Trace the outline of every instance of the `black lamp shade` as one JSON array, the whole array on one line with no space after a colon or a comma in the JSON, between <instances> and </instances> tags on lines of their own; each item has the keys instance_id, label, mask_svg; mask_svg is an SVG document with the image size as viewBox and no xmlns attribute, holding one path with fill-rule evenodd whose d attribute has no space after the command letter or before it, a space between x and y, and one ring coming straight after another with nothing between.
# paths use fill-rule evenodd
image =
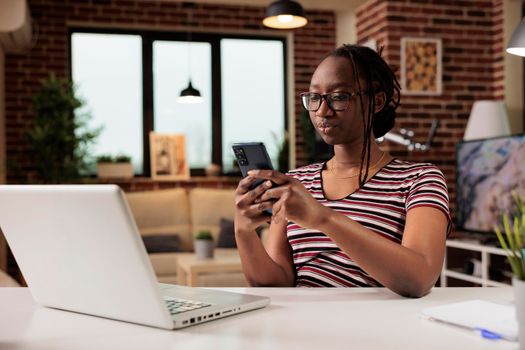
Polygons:
<instances>
[{"instance_id":1,"label":"black lamp shade","mask_svg":"<svg viewBox=\"0 0 525 350\"><path fill-rule=\"evenodd\" d=\"M271 28L282 29L291 29L305 26L308 22L305 16L303 8L298 2L291 0L278 0L269 5L266 10L265 17L263 20L264 25Z\"/></svg>"},{"instance_id":2,"label":"black lamp shade","mask_svg":"<svg viewBox=\"0 0 525 350\"><path fill-rule=\"evenodd\" d=\"M202 98L200 92L192 86L191 80L190 79L189 83L188 87L187 87L181 91L180 96L176 100L180 103L198 103L202 102Z\"/></svg>"}]
</instances>

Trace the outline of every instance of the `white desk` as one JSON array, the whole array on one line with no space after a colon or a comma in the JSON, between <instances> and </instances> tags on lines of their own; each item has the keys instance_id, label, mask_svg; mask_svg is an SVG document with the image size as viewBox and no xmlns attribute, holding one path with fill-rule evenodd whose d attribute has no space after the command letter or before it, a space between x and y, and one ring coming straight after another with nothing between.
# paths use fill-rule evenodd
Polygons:
<instances>
[{"instance_id":1,"label":"white desk","mask_svg":"<svg viewBox=\"0 0 525 350\"><path fill-rule=\"evenodd\" d=\"M273 302L266 308L199 325L176 331L169 331L40 307L35 304L28 290L24 288L0 288L0 349L90 349L142 349L242 350L263 349L309 349L322 350L345 349L419 349L518 349L518 343L485 340L473 333L419 318L420 311L427 307L471 299L481 299L505 303L512 301L512 291L510 287L496 288L436 288L426 297L419 299L408 299L400 297L384 289L314 289L268 288L229 289L229 290L270 296Z\"/></svg>"}]
</instances>

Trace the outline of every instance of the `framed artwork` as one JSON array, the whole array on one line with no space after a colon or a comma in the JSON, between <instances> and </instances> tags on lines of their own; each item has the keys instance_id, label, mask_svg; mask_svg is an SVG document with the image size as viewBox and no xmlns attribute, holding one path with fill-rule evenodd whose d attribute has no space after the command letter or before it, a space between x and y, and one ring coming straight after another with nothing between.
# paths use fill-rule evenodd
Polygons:
<instances>
[{"instance_id":1,"label":"framed artwork","mask_svg":"<svg viewBox=\"0 0 525 350\"><path fill-rule=\"evenodd\" d=\"M401 93L405 95L440 95L442 92L442 44L441 39L431 38L419 38L405 37L401 39Z\"/></svg>"},{"instance_id":2,"label":"framed artwork","mask_svg":"<svg viewBox=\"0 0 525 350\"><path fill-rule=\"evenodd\" d=\"M152 132L149 133L150 147L151 173L152 178L157 179L173 180L184 179L189 179L190 175L185 146L185 136L182 134L163 134Z\"/></svg>"}]
</instances>

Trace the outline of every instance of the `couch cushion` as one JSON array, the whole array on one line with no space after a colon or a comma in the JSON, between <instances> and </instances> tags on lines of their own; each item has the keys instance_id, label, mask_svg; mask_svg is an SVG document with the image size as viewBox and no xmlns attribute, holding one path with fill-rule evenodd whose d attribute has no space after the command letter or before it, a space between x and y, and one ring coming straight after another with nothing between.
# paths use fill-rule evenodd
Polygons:
<instances>
[{"instance_id":1,"label":"couch cushion","mask_svg":"<svg viewBox=\"0 0 525 350\"><path fill-rule=\"evenodd\" d=\"M141 234L144 235L157 235L164 234L168 235L177 234L180 238L182 250L192 250L192 240L189 210L189 204L186 190L181 188L172 189L126 193L129 205Z\"/></svg>"},{"instance_id":2,"label":"couch cushion","mask_svg":"<svg viewBox=\"0 0 525 350\"><path fill-rule=\"evenodd\" d=\"M191 212L192 231L193 235L202 230L210 230L216 241L218 237L220 218L233 219L234 215L234 189L221 189L195 188L189 191L190 208Z\"/></svg>"},{"instance_id":3,"label":"couch cushion","mask_svg":"<svg viewBox=\"0 0 525 350\"><path fill-rule=\"evenodd\" d=\"M220 221L219 226L220 227L216 246L219 248L236 248L236 242L235 237L234 224L233 220L226 219L221 217Z\"/></svg>"},{"instance_id":4,"label":"couch cushion","mask_svg":"<svg viewBox=\"0 0 525 350\"><path fill-rule=\"evenodd\" d=\"M219 231L217 241L217 245L216 243L217 248L237 248L236 242L235 235L234 221L229 219L220 218L219 225ZM255 231L260 238L263 232L263 231L267 225L258 227Z\"/></svg>"},{"instance_id":5,"label":"couch cushion","mask_svg":"<svg viewBox=\"0 0 525 350\"><path fill-rule=\"evenodd\" d=\"M178 252L182 251L181 246L181 242L180 237L176 234L158 234L154 235L141 235L145 246L148 253L157 253L174 252Z\"/></svg>"}]
</instances>

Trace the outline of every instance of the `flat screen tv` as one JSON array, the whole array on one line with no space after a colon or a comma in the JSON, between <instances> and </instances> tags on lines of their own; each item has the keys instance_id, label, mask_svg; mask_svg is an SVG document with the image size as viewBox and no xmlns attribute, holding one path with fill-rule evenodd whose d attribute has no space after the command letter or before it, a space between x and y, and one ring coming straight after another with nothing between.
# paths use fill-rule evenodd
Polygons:
<instances>
[{"instance_id":1,"label":"flat screen tv","mask_svg":"<svg viewBox=\"0 0 525 350\"><path fill-rule=\"evenodd\" d=\"M514 190L520 197L525 199L525 134L480 140L466 141L458 143L456 148L457 172L456 200L457 206L457 229L467 231L482 233L494 233L494 226L501 223L501 213L512 213L516 207L512 194Z\"/></svg>"}]
</instances>

